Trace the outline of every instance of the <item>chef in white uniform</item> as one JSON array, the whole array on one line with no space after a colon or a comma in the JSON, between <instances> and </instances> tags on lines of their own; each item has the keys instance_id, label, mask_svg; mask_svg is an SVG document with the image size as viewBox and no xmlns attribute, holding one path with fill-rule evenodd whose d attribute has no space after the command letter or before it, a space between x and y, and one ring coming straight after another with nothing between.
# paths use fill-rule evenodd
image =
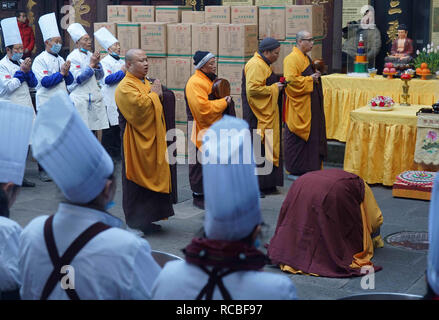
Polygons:
<instances>
[{"instance_id":1,"label":"chef in white uniform","mask_svg":"<svg viewBox=\"0 0 439 320\"><path fill-rule=\"evenodd\" d=\"M23 53L23 45L16 17L4 19L1 22L4 42L6 49L6 55L0 62L0 100L8 101L20 105L30 107L33 113L34 109L29 89L36 87L38 82L34 74L31 69L32 65L32 61L30 58L22 59ZM36 184L24 178L22 187L35 187Z\"/></svg>"},{"instance_id":2,"label":"chef in white uniform","mask_svg":"<svg viewBox=\"0 0 439 320\"><path fill-rule=\"evenodd\" d=\"M0 100L6 100L19 105L28 106L33 109L33 105L28 87L35 88L38 82L34 74L31 69L32 61L29 57L22 61L23 51L23 45L16 17L11 18L3 19L1 23L3 34L4 43L6 48L6 55L0 62Z\"/></svg>"},{"instance_id":3,"label":"chef in white uniform","mask_svg":"<svg viewBox=\"0 0 439 320\"><path fill-rule=\"evenodd\" d=\"M32 109L4 101L0 101L0 300L9 299L18 299L21 282L18 269L19 239L22 229L17 223L9 218L9 210L13 204L18 194L23 178L34 114Z\"/></svg>"},{"instance_id":4,"label":"chef in white uniform","mask_svg":"<svg viewBox=\"0 0 439 320\"><path fill-rule=\"evenodd\" d=\"M77 23L73 23L67 29L72 39L76 43L77 48L71 52L67 58L71 63L70 70L73 74L74 80L73 84L69 85L68 88L72 100L83 120L91 131L96 131L99 138L101 130L109 128L108 118L102 94L97 82L104 77L104 73L100 61L100 53L91 54L91 39L81 24Z\"/></svg>"},{"instance_id":5,"label":"chef in white uniform","mask_svg":"<svg viewBox=\"0 0 439 320\"><path fill-rule=\"evenodd\" d=\"M110 300L133 299L149 299L151 295L151 288L161 269L151 255L151 250L147 241L132 233L121 228L124 222L107 212L112 203L116 190L116 181L113 175L114 168L112 160L81 119L66 93L57 92L46 104L42 105L36 118L32 138L32 153L53 179L67 200L60 204L56 213L51 216L41 216L34 219L24 228L20 241L19 269L22 281L20 293L22 299L101 299ZM60 273L71 275L68 279L60 279Z\"/></svg>"},{"instance_id":6,"label":"chef in white uniform","mask_svg":"<svg viewBox=\"0 0 439 320\"><path fill-rule=\"evenodd\" d=\"M103 27L98 30L94 35L102 47L106 49L109 54L105 58L101 60L101 64L104 71L104 76L101 81L102 93L107 110L108 120L109 118L110 128L103 131L102 144L112 157L119 158L121 153L120 132L118 117L119 117L115 100L115 91L118 84L125 76L126 70L124 61L120 57L120 43L109 30Z\"/></svg>"},{"instance_id":7,"label":"chef in white uniform","mask_svg":"<svg viewBox=\"0 0 439 320\"><path fill-rule=\"evenodd\" d=\"M35 58L32 69L38 81L36 97L36 109L38 110L40 105L44 104L52 95L58 91L67 92L67 88L66 85L71 85L74 81L73 75L70 71L70 61L65 61L59 54L62 47L62 40L58 28L55 13L50 13L40 17L39 22L40 29L42 33L45 46L45 50Z\"/></svg>"},{"instance_id":8,"label":"chef in white uniform","mask_svg":"<svg viewBox=\"0 0 439 320\"><path fill-rule=\"evenodd\" d=\"M55 13L50 13L40 17L39 22L40 29L42 33L45 46L45 50L34 59L32 69L38 81L36 96L36 110L39 111L39 106L43 104L55 93L59 91L67 93L67 89L66 85L71 85L74 81L72 73L70 71L70 61L65 62L63 58L58 55L62 47L62 40L58 28ZM51 179L39 164L38 165L40 180L48 183Z\"/></svg>"},{"instance_id":9,"label":"chef in white uniform","mask_svg":"<svg viewBox=\"0 0 439 320\"><path fill-rule=\"evenodd\" d=\"M261 230L262 218L260 209L258 180L255 174L255 165L251 148L251 139L247 121L226 115L210 127L203 137L203 176L206 210L204 221L204 229L205 237L193 239L191 244L184 249L186 261L171 261L166 264L153 286L153 299L160 300L273 300L288 300L297 299L296 287L288 276L261 271L268 259L257 247L261 244L259 237ZM234 132L239 134L229 134Z\"/></svg>"}]
</instances>

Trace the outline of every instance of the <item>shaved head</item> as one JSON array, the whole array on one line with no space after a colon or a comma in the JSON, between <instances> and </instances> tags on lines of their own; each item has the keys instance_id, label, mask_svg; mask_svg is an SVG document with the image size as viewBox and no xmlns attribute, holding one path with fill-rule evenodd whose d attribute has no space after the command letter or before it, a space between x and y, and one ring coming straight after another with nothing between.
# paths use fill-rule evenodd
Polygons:
<instances>
[{"instance_id":1,"label":"shaved head","mask_svg":"<svg viewBox=\"0 0 439 320\"><path fill-rule=\"evenodd\" d=\"M140 79L144 79L148 71L148 61L145 50L140 49L129 49L125 56L125 64L127 71L128 71L135 76Z\"/></svg>"},{"instance_id":2,"label":"shaved head","mask_svg":"<svg viewBox=\"0 0 439 320\"><path fill-rule=\"evenodd\" d=\"M132 62L138 54L143 55L146 53L141 49L131 49L129 50L128 50L125 56L125 61L128 62Z\"/></svg>"}]
</instances>

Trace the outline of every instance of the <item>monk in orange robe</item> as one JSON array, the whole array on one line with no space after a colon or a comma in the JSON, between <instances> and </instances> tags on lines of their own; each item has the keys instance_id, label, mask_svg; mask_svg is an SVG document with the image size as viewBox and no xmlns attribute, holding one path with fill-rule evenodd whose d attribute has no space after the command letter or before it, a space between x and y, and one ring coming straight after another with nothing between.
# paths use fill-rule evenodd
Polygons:
<instances>
[{"instance_id":1,"label":"monk in orange robe","mask_svg":"<svg viewBox=\"0 0 439 320\"><path fill-rule=\"evenodd\" d=\"M212 53L203 51L197 51L194 56L195 72L187 82L185 90L185 96L188 112L188 124L193 121L192 127L192 131L187 133L190 135L189 148L189 152L195 148L191 148L191 142L196 146L195 150L198 152L202 147L202 138L206 130L214 123L222 118L224 113L228 107L232 105L232 100L230 96L219 99L208 99L212 92L212 88L213 82L216 78L216 62L215 57ZM195 206L204 209L204 194L203 189L202 166L198 160L198 156L196 155L189 155L189 161L191 161L191 157L195 157L195 163L189 163L189 178Z\"/></svg>"},{"instance_id":2,"label":"monk in orange robe","mask_svg":"<svg viewBox=\"0 0 439 320\"><path fill-rule=\"evenodd\" d=\"M145 52L139 49L132 49L126 53L126 66L127 72L125 77L119 84L115 93L115 99L120 113L121 123L121 128L123 132L123 162L122 171L123 193L123 208L128 226L148 232L161 230L161 226L152 223L174 215L171 198L171 174L167 151L166 127L161 98L163 94L160 82L156 79L152 85L146 77L148 70L148 61Z\"/></svg>"},{"instance_id":3,"label":"monk in orange robe","mask_svg":"<svg viewBox=\"0 0 439 320\"><path fill-rule=\"evenodd\" d=\"M312 62L308 54L313 48L313 39L311 34L306 31L302 31L297 34L297 44L292 51L284 60L284 75L288 84L285 90L286 95L284 120L286 124L284 135L285 161L286 169L289 174L289 178L293 180L304 173L321 169L323 161L327 155L327 145L325 119L323 105L323 98L322 87L320 77L320 72L313 70Z\"/></svg>"}]
</instances>

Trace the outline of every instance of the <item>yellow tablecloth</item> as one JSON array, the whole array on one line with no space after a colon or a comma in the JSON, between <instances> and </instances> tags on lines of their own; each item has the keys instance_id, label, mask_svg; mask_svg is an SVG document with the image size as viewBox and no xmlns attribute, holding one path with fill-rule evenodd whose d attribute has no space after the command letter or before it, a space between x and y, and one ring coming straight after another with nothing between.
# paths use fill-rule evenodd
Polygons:
<instances>
[{"instance_id":1,"label":"yellow tablecloth","mask_svg":"<svg viewBox=\"0 0 439 320\"><path fill-rule=\"evenodd\" d=\"M361 78L349 77L343 74L334 74L322 77L327 133L327 138L342 141L346 141L350 122L350 112L361 106L365 106L374 97L380 95L392 97L396 103L402 103L402 89L403 81L399 79L394 79L390 80L377 75L375 78ZM439 98L439 80L426 80L414 79L409 82L410 87L409 92L410 96L409 103L416 105L426 105L430 106L436 102Z\"/></svg>"},{"instance_id":2,"label":"yellow tablecloth","mask_svg":"<svg viewBox=\"0 0 439 320\"><path fill-rule=\"evenodd\" d=\"M344 163L344 170L355 174L364 179L367 183L372 184L379 183L388 186L392 186L397 175L408 170L422 170L423 168L413 162L416 141L417 123L416 112L421 108L426 106L419 105L407 107L397 106L391 111L372 111L369 106L360 108L350 113L350 122L346 144Z\"/></svg>"}]
</instances>

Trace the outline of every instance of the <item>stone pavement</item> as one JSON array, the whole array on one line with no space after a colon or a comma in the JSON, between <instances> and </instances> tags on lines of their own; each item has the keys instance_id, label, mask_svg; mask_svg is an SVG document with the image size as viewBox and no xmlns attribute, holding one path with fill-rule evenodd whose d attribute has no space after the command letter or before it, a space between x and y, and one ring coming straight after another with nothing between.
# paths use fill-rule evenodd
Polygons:
<instances>
[{"instance_id":1,"label":"stone pavement","mask_svg":"<svg viewBox=\"0 0 439 320\"><path fill-rule=\"evenodd\" d=\"M293 279L300 299L336 299L353 294L380 292L393 292L423 295L426 287L424 277L426 266L427 251L416 251L395 247L385 243L385 248L375 250L374 264L382 266L383 270L375 274L375 290L362 290L361 285L361 278L338 279L287 274ZM175 216L166 221L159 222L163 228L161 232L145 236L153 249L169 252L182 257L181 249L185 247L191 240L195 233L199 232L203 225L204 211L193 207L188 178L188 165L179 165L178 170L178 191L179 203L174 206ZM381 231L383 238L396 232L403 231L428 231L428 217L429 201L392 198L392 189L381 186L372 186L375 197L383 213L384 221ZM26 171L26 177L37 184L36 188L22 188L17 200L11 211L11 218L17 221L23 227L36 216L52 214L56 211L59 202L64 198L53 182L43 183L38 179L37 164L29 159ZM276 195L270 195L261 200L262 213L265 221L269 226L268 237L269 240L274 232L281 206L291 184L289 180L285 180L285 187L279 188L280 194ZM124 220L122 208L122 199L119 162L116 167L116 176L118 183L117 193L115 198L116 206L110 210L112 214ZM269 272L282 273L276 266L268 266L264 269Z\"/></svg>"}]
</instances>

